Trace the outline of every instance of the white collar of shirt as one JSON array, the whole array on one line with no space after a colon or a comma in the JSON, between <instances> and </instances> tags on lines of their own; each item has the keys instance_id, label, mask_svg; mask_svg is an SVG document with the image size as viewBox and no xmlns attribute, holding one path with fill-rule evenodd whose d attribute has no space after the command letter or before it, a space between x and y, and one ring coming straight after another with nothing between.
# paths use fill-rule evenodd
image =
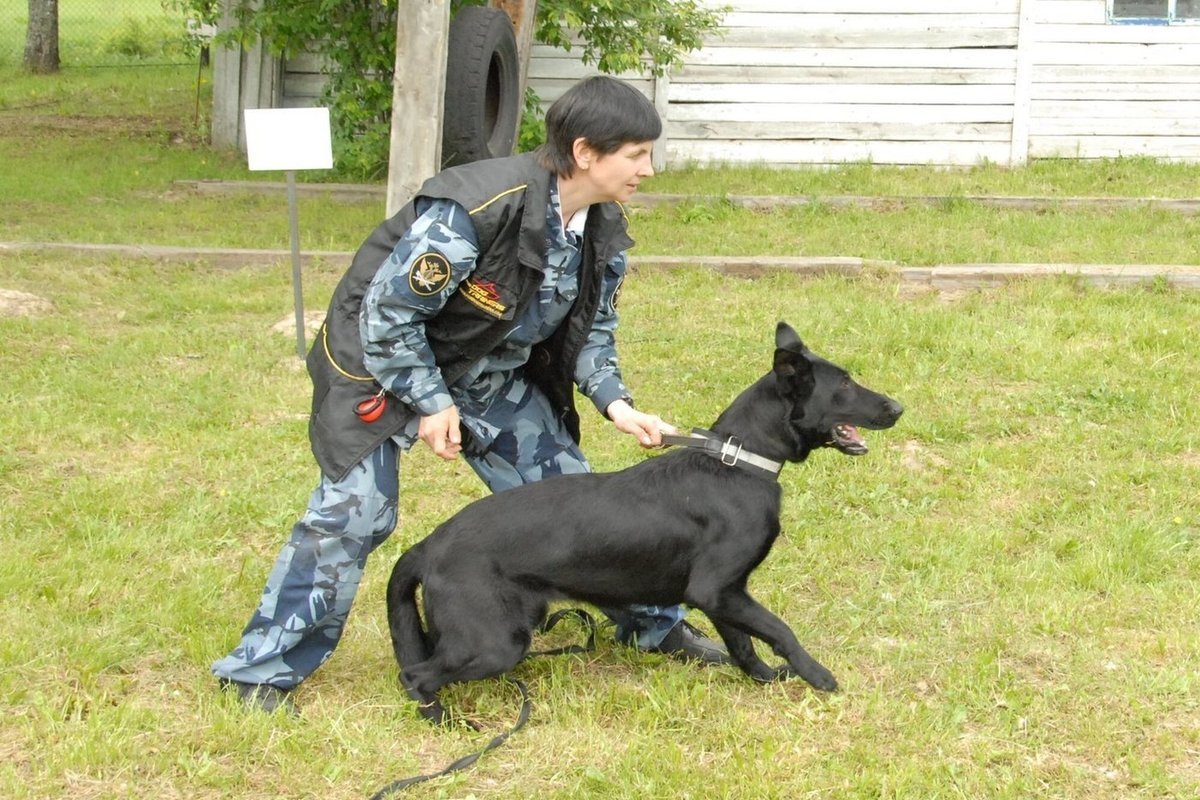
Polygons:
<instances>
[{"instance_id":1,"label":"white collar of shirt","mask_svg":"<svg viewBox=\"0 0 1200 800\"><path fill-rule=\"evenodd\" d=\"M586 225L588 212L590 207L584 207L575 212L565 227L565 231L575 235L577 237L582 237L584 233Z\"/></svg>"}]
</instances>

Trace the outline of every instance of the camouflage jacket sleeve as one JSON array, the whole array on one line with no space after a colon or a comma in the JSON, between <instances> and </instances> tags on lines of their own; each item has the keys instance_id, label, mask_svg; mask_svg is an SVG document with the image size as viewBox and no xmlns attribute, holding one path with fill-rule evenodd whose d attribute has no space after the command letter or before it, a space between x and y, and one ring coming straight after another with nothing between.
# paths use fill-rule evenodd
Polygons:
<instances>
[{"instance_id":1,"label":"camouflage jacket sleeve","mask_svg":"<svg viewBox=\"0 0 1200 800\"><path fill-rule=\"evenodd\" d=\"M425 322L439 313L458 286L475 268L478 252L473 225L465 209L450 200L433 200L395 246L391 254L376 274L363 299L359 323L364 352L364 364L381 386L424 417L452 406L452 400L425 334Z\"/></svg>"},{"instance_id":2,"label":"camouflage jacket sleeve","mask_svg":"<svg viewBox=\"0 0 1200 800\"><path fill-rule=\"evenodd\" d=\"M575 365L574 378L581 392L588 397L602 414L613 401L630 395L620 374L615 344L615 333L618 323L616 305L621 285L625 277L627 264L625 253L620 253L610 261L603 276L599 306L585 344L581 350Z\"/></svg>"}]
</instances>

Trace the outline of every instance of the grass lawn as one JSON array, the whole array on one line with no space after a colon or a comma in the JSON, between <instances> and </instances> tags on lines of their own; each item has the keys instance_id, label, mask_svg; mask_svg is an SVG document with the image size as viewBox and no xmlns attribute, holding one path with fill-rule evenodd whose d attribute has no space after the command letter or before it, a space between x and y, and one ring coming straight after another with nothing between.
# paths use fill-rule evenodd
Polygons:
<instances>
[{"instance_id":1,"label":"grass lawn","mask_svg":"<svg viewBox=\"0 0 1200 800\"><path fill-rule=\"evenodd\" d=\"M796 681L762 688L731 669L702 669L623 650L604 635L594 654L533 660L516 669L536 700L530 726L467 772L410 790L409 797L694 798L1187 798L1200 796L1200 580L1198 296L1162 286L1097 290L1067 279L1044 279L949 297L909 291L889 272L806 280L780 273L749 280L696 269L641 269L622 295L622 364L641 405L682 426L709 424L735 393L768 369L774 321L788 319L812 347L907 406L896 428L867 435L873 452L856 460L826 450L784 470L784 534L751 583L751 592L793 626L801 642L840 679L842 691L822 696ZM231 647L316 476L305 438L309 383L294 352L288 264L244 268L39 253L0 253L0 289L42 296L49 310L0 318L0 576L9 605L0 652L0 796L15 798L363 798L394 778L437 770L511 724L520 704L511 686L490 680L448 691L448 705L484 723L485 732L432 730L397 689L382 596L391 565L402 549L483 490L463 463L442 464L419 448L403 459L401 525L373 557L342 647L298 692L299 720L247 715L217 690L207 666ZM192 118L195 87L184 70L119 81L98 77L0 81L0 238L284 247L287 210L270 197L202 197L173 188L174 179L247 176L239 158L205 149ZM962 202L914 212L845 212L829 208L764 215L702 202L635 215L632 230L645 252L826 254L979 261L1068 254L1147 264L1186 256L1191 219L1125 210L994 217ZM307 248L354 248L382 211L374 205L304 200ZM1099 169L1120 172L1134 197L1141 169L1161 177L1156 196L1191 196L1187 173L1146 164L1055 166L1063 194L1086 194ZM848 169L866 192L924 194L972 174ZM618 469L648 455L587 414L584 445L597 469ZM322 308L339 274L322 264L305 272L306 307ZM1046 179L982 168L972 178L1001 193ZM736 190L738 170L692 175L698 194Z\"/></svg>"},{"instance_id":2,"label":"grass lawn","mask_svg":"<svg viewBox=\"0 0 1200 800\"><path fill-rule=\"evenodd\" d=\"M60 61L65 68L139 67L148 64L195 64L197 59L186 51L186 21L178 11L165 8L164 0L120 0L114 3L103 0L63 0L58 5ZM27 0L0 0L0 68L16 67L22 63L28 17Z\"/></svg>"}]
</instances>

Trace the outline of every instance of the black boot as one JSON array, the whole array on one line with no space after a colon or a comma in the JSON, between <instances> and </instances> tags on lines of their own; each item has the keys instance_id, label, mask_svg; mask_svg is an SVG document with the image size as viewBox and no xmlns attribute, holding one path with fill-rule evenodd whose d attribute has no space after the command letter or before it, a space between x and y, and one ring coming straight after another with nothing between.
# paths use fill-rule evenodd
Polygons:
<instances>
[{"instance_id":1,"label":"black boot","mask_svg":"<svg viewBox=\"0 0 1200 800\"><path fill-rule=\"evenodd\" d=\"M242 683L222 678L221 684L226 690L235 692L239 701L245 708L270 714L281 710L289 716L295 717L299 716L299 712L289 694L290 690L284 689L268 684L252 684Z\"/></svg>"},{"instance_id":2,"label":"black boot","mask_svg":"<svg viewBox=\"0 0 1200 800\"><path fill-rule=\"evenodd\" d=\"M733 664L732 660L721 644L707 637L703 633L686 621L680 621L656 647L646 648L647 652L661 653L683 661L693 661L708 665Z\"/></svg>"}]
</instances>

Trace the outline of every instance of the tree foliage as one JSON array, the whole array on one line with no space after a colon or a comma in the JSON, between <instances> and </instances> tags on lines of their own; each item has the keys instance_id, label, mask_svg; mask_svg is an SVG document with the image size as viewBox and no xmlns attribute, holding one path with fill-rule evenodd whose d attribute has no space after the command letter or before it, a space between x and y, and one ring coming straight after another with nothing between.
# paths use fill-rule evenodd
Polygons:
<instances>
[{"instance_id":1,"label":"tree foliage","mask_svg":"<svg viewBox=\"0 0 1200 800\"><path fill-rule=\"evenodd\" d=\"M249 44L261 39L277 52L292 54L312 48L327 60L329 79L322 101L330 107L338 169L344 175L369 178L381 175L387 166L397 17L402 0L235 0L233 27L220 34L219 42ZM684 53L699 47L705 35L717 29L724 10L707 8L694 0L538 0L534 40L570 50L580 48L582 61L607 74L633 70L659 75L681 62ZM215 16L218 0L166 0L207 21ZM485 0L451 0L452 14L465 5L485 5Z\"/></svg>"},{"instance_id":2,"label":"tree foliage","mask_svg":"<svg viewBox=\"0 0 1200 800\"><path fill-rule=\"evenodd\" d=\"M680 64L685 53L700 48L705 34L715 30L723 17L723 10L707 8L694 0L538 0L535 38L538 42L572 51L578 44L584 64L595 64L600 71L611 74L627 71L641 71L660 76L672 67Z\"/></svg>"}]
</instances>

